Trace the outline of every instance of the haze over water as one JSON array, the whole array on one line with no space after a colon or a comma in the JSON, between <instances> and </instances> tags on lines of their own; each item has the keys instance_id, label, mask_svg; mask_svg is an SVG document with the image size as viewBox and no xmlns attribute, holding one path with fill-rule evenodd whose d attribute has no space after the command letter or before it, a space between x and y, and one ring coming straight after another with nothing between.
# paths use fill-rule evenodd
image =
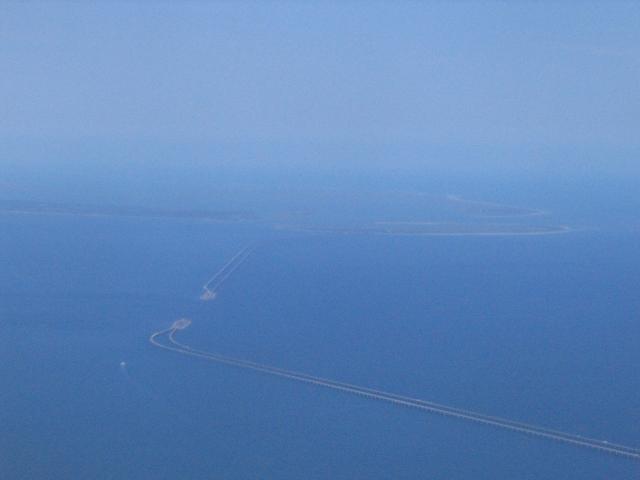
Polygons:
<instances>
[{"instance_id":1,"label":"haze over water","mask_svg":"<svg viewBox=\"0 0 640 480\"><path fill-rule=\"evenodd\" d=\"M627 480L640 474L637 460L404 407L158 348L148 338L184 318L175 339L190 348L583 436L598 441L640 448L640 359L639 148L636 131L640 8L635 3L525 4L258 3L134 2L85 5L51 2L4 5L0 14L2 115L0 123L0 381L0 479L417 479L536 479ZM243 263L219 285L214 274L246 247Z\"/></svg>"}]
</instances>

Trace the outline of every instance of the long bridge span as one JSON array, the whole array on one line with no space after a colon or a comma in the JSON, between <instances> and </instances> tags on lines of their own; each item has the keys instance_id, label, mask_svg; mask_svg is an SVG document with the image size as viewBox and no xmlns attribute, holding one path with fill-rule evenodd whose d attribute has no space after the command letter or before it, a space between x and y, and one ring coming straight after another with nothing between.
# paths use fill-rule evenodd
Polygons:
<instances>
[{"instance_id":1,"label":"long bridge span","mask_svg":"<svg viewBox=\"0 0 640 480\"><path fill-rule=\"evenodd\" d=\"M191 324L188 320L182 319L177 321L169 328L153 333L148 340L155 346L162 349L227 365L256 371L284 378L361 396L411 408L508 430L599 451L640 461L640 449L586 437L499 417L490 416L429 401L405 396L294 371L196 349L180 342L175 337L177 332L187 328Z\"/></svg>"},{"instance_id":2,"label":"long bridge span","mask_svg":"<svg viewBox=\"0 0 640 480\"><path fill-rule=\"evenodd\" d=\"M193 348L175 339L178 332L191 326L191 320L184 318L177 320L168 328L153 333L149 338L151 344L161 349L222 364L260 372L288 379L397 405L416 409L426 412L473 422L571 445L590 449L635 460L640 460L640 449L625 445L587 437L500 417L488 415L426 400L406 396L286 369ZM246 261L254 248L246 247L233 256L216 274L203 285L203 299L214 299L218 288Z\"/></svg>"}]
</instances>

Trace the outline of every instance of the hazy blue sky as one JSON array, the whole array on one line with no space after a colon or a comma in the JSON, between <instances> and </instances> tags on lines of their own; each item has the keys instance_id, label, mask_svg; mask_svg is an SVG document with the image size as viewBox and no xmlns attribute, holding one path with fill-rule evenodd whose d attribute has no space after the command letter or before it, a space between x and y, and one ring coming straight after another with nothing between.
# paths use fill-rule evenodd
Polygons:
<instances>
[{"instance_id":1,"label":"hazy blue sky","mask_svg":"<svg viewBox=\"0 0 640 480\"><path fill-rule=\"evenodd\" d=\"M105 2L87 5L83 3L3 3L0 7L0 92L2 104L1 136L70 139L86 136L105 138L158 138L174 140L383 141L416 141L425 143L602 145L637 147L640 143L637 126L640 112L640 3L611 2L591 3L394 3L352 2L330 4L309 2L213 3Z\"/></svg>"}]
</instances>

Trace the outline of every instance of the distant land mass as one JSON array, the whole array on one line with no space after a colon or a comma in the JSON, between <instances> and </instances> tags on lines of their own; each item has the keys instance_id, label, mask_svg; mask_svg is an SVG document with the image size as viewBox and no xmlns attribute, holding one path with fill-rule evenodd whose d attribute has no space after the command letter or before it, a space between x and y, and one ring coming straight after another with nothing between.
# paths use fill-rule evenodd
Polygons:
<instances>
[{"instance_id":1,"label":"distant land mass","mask_svg":"<svg viewBox=\"0 0 640 480\"><path fill-rule=\"evenodd\" d=\"M466 214L484 217L510 217L533 216L543 215L547 213L541 210L515 206L492 202L472 200L468 200L460 196L448 194L446 198L450 205L462 212Z\"/></svg>"},{"instance_id":2,"label":"distant land mass","mask_svg":"<svg viewBox=\"0 0 640 480\"><path fill-rule=\"evenodd\" d=\"M256 220L257 216L251 212L241 211L224 211L189 209L175 209L153 208L134 206L121 206L89 205L69 203L58 203L23 201L0 201L0 214L20 214L53 215L100 216L130 217L143 218L167 218L224 222L236 222Z\"/></svg>"},{"instance_id":3,"label":"distant land mass","mask_svg":"<svg viewBox=\"0 0 640 480\"><path fill-rule=\"evenodd\" d=\"M422 222L380 222L372 225L348 227L309 227L279 225L280 229L303 231L313 233L348 234L416 235L492 235L540 235L566 233L571 230L568 226L560 225L534 225L500 224L447 223Z\"/></svg>"}]
</instances>

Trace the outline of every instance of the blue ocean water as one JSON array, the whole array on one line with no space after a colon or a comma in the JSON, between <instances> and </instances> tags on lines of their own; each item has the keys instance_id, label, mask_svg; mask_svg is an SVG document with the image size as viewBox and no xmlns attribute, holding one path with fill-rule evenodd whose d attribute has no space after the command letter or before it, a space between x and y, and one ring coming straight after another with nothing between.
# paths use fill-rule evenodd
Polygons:
<instances>
[{"instance_id":1,"label":"blue ocean water","mask_svg":"<svg viewBox=\"0 0 640 480\"><path fill-rule=\"evenodd\" d=\"M608 225L596 214L579 218L586 227L564 235L485 237L430 237L309 234L272 229L268 223L220 224L161 219L11 215L0 216L0 311L4 335L0 358L1 478L123 478L434 479L629 479L640 473L640 463L598 452L413 410L163 351L148 344L149 335L185 315L193 320L191 328L179 333L181 341L202 349L623 444L640 445L639 425L640 299L639 230ZM200 286L236 251L254 241L258 245L250 258L223 286L214 302L199 302ZM567 209L562 222L571 223L573 211Z\"/></svg>"}]
</instances>

